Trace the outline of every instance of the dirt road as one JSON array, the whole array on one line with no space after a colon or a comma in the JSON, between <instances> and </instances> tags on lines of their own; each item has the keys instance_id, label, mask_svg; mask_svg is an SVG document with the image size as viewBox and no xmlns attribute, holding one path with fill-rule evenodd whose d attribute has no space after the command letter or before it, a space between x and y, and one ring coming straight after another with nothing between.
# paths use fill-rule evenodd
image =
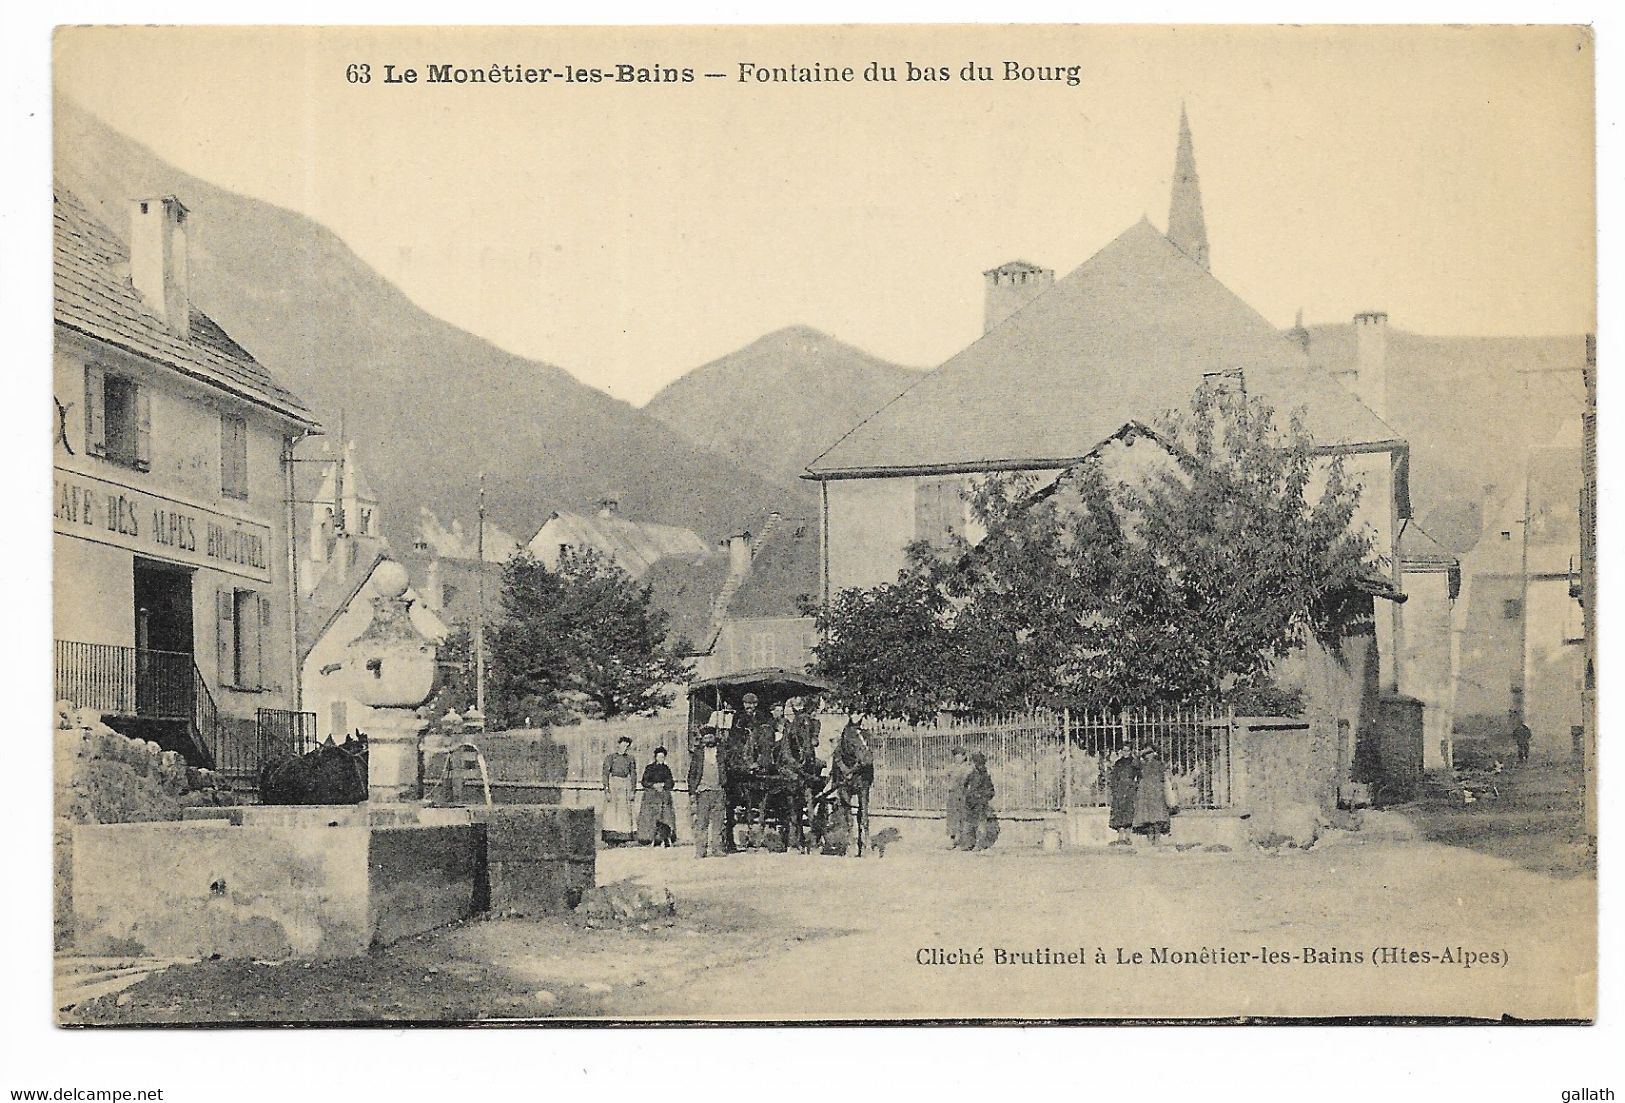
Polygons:
<instances>
[{"instance_id":1,"label":"dirt road","mask_svg":"<svg viewBox=\"0 0 1625 1103\"><path fill-rule=\"evenodd\" d=\"M1305 853L943 851L907 837L881 860L756 853L700 861L688 849L601 852L599 882L628 878L670 888L680 904L675 922L605 930L559 920L489 919L426 935L359 961L311 965L213 962L176 967L69 1012L69 1021L109 1023L519 1019L555 1017L824 1020L873 1018L1358 1015L1585 1018L1594 1012L1595 879L1531 870L1507 859L1378 826L1364 835L1337 836Z\"/></svg>"}]
</instances>

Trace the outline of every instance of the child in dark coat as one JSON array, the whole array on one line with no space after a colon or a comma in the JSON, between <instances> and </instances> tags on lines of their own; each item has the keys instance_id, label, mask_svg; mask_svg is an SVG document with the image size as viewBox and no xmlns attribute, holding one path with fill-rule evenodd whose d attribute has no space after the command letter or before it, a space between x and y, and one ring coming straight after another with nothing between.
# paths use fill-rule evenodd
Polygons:
<instances>
[{"instance_id":1,"label":"child in dark coat","mask_svg":"<svg viewBox=\"0 0 1625 1103\"><path fill-rule=\"evenodd\" d=\"M958 847L963 850L985 849L992 842L986 839L989 811L996 791L987 768L986 755L977 751L971 757L971 769L964 783L965 812Z\"/></svg>"}]
</instances>

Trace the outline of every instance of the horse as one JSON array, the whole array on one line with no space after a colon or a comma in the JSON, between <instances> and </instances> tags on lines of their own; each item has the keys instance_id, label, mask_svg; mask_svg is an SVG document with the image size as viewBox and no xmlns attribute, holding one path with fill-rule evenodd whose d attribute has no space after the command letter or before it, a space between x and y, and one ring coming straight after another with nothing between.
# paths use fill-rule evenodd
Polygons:
<instances>
[{"instance_id":1,"label":"horse","mask_svg":"<svg viewBox=\"0 0 1625 1103\"><path fill-rule=\"evenodd\" d=\"M838 821L834 829L850 837L855 836L858 856L862 857L868 840L870 795L875 775L873 747L866 732L857 723L849 723L838 739L831 761L830 783L825 795L833 799Z\"/></svg>"},{"instance_id":2,"label":"horse","mask_svg":"<svg viewBox=\"0 0 1625 1103\"><path fill-rule=\"evenodd\" d=\"M265 805L298 805L357 804L367 799L367 743L364 735L357 736L347 736L343 744L336 744L329 736L321 745L302 755L289 754L266 761L259 774L260 802Z\"/></svg>"}]
</instances>

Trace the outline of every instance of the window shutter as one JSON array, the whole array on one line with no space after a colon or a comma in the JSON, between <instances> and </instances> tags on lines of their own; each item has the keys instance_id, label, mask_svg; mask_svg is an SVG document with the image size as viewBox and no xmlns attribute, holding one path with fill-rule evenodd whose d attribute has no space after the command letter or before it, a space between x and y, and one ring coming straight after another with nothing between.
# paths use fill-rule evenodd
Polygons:
<instances>
[{"instance_id":1,"label":"window shutter","mask_svg":"<svg viewBox=\"0 0 1625 1103\"><path fill-rule=\"evenodd\" d=\"M217 660L216 679L220 684L235 685L237 681L236 662L235 590L228 587L219 590L217 594Z\"/></svg>"},{"instance_id":2,"label":"window shutter","mask_svg":"<svg viewBox=\"0 0 1625 1103\"><path fill-rule=\"evenodd\" d=\"M103 457L106 453L105 426L105 374L100 367L86 364L85 371L86 452Z\"/></svg>"},{"instance_id":3,"label":"window shutter","mask_svg":"<svg viewBox=\"0 0 1625 1103\"><path fill-rule=\"evenodd\" d=\"M151 469L151 410L150 393L147 387L136 386L136 434L135 465L140 470L146 471Z\"/></svg>"},{"instance_id":4,"label":"window shutter","mask_svg":"<svg viewBox=\"0 0 1625 1103\"><path fill-rule=\"evenodd\" d=\"M222 495L230 496L235 490L234 471L235 446L232 420L228 415L222 414L219 419L220 441L220 485Z\"/></svg>"},{"instance_id":5,"label":"window shutter","mask_svg":"<svg viewBox=\"0 0 1625 1103\"><path fill-rule=\"evenodd\" d=\"M247 427L244 419L223 413L220 419L221 435L221 486L223 495L240 498L247 498Z\"/></svg>"},{"instance_id":6,"label":"window shutter","mask_svg":"<svg viewBox=\"0 0 1625 1103\"><path fill-rule=\"evenodd\" d=\"M256 688L266 689L269 664L267 660L267 655L272 637L271 623L272 615L270 598L263 596L257 598L259 630L257 647L258 665Z\"/></svg>"},{"instance_id":7,"label":"window shutter","mask_svg":"<svg viewBox=\"0 0 1625 1103\"><path fill-rule=\"evenodd\" d=\"M330 735L337 741L341 741L348 734L347 713L347 700L339 699L330 702Z\"/></svg>"}]
</instances>

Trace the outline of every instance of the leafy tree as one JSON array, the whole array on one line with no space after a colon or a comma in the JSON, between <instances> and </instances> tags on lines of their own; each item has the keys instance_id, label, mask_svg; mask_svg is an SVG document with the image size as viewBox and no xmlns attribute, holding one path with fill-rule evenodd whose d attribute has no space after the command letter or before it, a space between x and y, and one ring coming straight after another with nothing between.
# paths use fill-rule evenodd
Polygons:
<instances>
[{"instance_id":1,"label":"leafy tree","mask_svg":"<svg viewBox=\"0 0 1625 1103\"><path fill-rule=\"evenodd\" d=\"M1128 478L1114 478L1097 462L1084 462L1042 490L1027 476L990 476L970 496L971 511L988 534L975 548L961 541L944 556L917 545L895 584L841 594L821 615L816 670L841 685L852 704L878 715L923 719L942 709L980 711L1024 707L1112 708L1224 697L1284 702L1269 681L1274 662L1314 634L1333 635L1358 614L1357 582L1376 568L1369 539L1352 524L1359 490L1345 478L1340 461L1321 456L1297 419L1280 424L1268 406L1204 388L1187 409L1161 418L1147 447L1163 458Z\"/></svg>"},{"instance_id":2,"label":"leafy tree","mask_svg":"<svg viewBox=\"0 0 1625 1103\"><path fill-rule=\"evenodd\" d=\"M681 657L686 648L682 641L667 642L668 616L652 604L652 587L639 585L611 559L592 549L564 548L553 571L523 549L504 566L500 619L487 634L491 657L488 699L494 719L508 724L529 715L534 723L556 722L572 713L601 719L630 714L652 714L673 701L672 684L686 681L691 674Z\"/></svg>"}]
</instances>

